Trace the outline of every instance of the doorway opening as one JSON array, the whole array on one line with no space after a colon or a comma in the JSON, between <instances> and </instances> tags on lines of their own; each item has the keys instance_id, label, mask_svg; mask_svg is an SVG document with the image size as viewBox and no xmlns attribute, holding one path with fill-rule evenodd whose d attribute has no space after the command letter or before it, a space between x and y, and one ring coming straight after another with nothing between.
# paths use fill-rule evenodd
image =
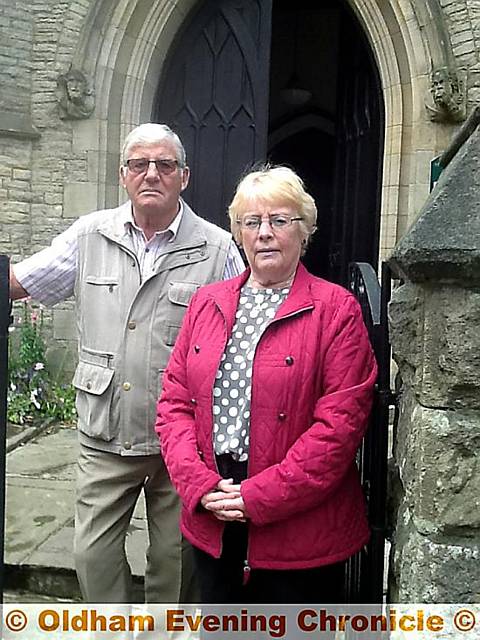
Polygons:
<instances>
[{"instance_id":1,"label":"doorway opening","mask_svg":"<svg viewBox=\"0 0 480 640\"><path fill-rule=\"evenodd\" d=\"M289 165L299 173L316 202L318 210L317 230L303 261L313 274L347 285L349 261L364 261L377 266L379 245L381 173L383 154L383 136L384 120L380 79L369 44L349 4L340 0L328 0L324 2L275 0L273 4L270 73L268 157L272 162Z\"/></svg>"},{"instance_id":2,"label":"doorway opening","mask_svg":"<svg viewBox=\"0 0 480 640\"><path fill-rule=\"evenodd\" d=\"M164 66L153 109L153 120L170 124L184 141L192 176L185 198L199 214L224 227L228 227L226 210L240 176L256 162L265 160L292 166L304 180L318 207L318 229L304 258L307 267L313 274L347 285L349 261L366 261L377 267L379 246L381 175L383 155L384 111L380 79L370 46L356 17L346 0L296 0L209 0L197 4L176 37Z\"/></svg>"}]
</instances>

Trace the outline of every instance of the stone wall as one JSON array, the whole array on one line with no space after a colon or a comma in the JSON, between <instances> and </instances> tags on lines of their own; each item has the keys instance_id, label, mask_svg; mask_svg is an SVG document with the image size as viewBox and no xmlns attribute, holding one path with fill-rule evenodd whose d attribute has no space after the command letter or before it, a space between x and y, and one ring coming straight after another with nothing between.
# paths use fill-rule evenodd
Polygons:
<instances>
[{"instance_id":1,"label":"stone wall","mask_svg":"<svg viewBox=\"0 0 480 640\"><path fill-rule=\"evenodd\" d=\"M95 165L89 165L86 150L77 151L73 144L75 123L61 120L58 105L57 77L67 71L72 62L90 2L57 2L43 1L3 3L0 9L0 23L2 31L0 66L0 79L2 86L0 103L0 251L9 254L14 262L48 245L52 238L66 228L78 214L78 208L72 216L66 196L72 180L86 183L95 174ZM71 302L66 302L45 313L47 338L51 336L48 360L68 376L74 368L76 347ZM87 188L81 198L91 211L96 208L96 198L89 197Z\"/></svg>"},{"instance_id":2,"label":"stone wall","mask_svg":"<svg viewBox=\"0 0 480 640\"><path fill-rule=\"evenodd\" d=\"M394 453L398 481L394 499L397 514L392 552L391 597L394 602L478 602L480 598L480 217L480 195L478 191L478 177L480 173L480 132L478 129L449 165L416 223L396 248L391 263L406 282L394 291L390 307L391 340L402 382L399 421L396 433Z\"/></svg>"},{"instance_id":3,"label":"stone wall","mask_svg":"<svg viewBox=\"0 0 480 640\"><path fill-rule=\"evenodd\" d=\"M152 0L151 4L133 0L17 0L0 6L0 173L0 251L8 253L16 260L42 247L80 215L94 209L117 204L122 195L117 185L118 153L121 139L132 126L148 119L161 68L170 45L196 0ZM443 57L452 59L466 78L470 106L480 95L480 9L478 0L372 0L349 0L368 36L381 73L386 111L385 153L380 243L382 258L390 251L418 213L428 194L430 161L446 146L457 125L430 122L424 105L429 95L429 68ZM95 111L86 120L63 120L59 113L57 80L71 65L85 73L95 92ZM66 347L72 350L73 323L69 303L53 309L53 332L60 343L54 352L63 354Z\"/></svg>"}]
</instances>

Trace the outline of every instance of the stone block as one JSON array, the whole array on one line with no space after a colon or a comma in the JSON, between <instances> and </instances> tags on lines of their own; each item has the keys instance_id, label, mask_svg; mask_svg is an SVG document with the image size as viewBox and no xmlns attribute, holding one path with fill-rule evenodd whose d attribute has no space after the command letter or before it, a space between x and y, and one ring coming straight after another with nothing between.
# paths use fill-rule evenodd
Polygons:
<instances>
[{"instance_id":1,"label":"stone block","mask_svg":"<svg viewBox=\"0 0 480 640\"><path fill-rule=\"evenodd\" d=\"M442 543L436 543L412 529L410 523L405 530L398 530L393 550L392 574L390 596L391 602L454 603L471 603L478 602L480 598L480 573L478 569L480 562L480 549L478 544L456 544L453 540Z\"/></svg>"},{"instance_id":2,"label":"stone block","mask_svg":"<svg viewBox=\"0 0 480 640\"><path fill-rule=\"evenodd\" d=\"M480 437L480 411L456 411L429 409L421 406L412 400L412 394L408 394L403 402L404 410L399 426L395 453L406 502L417 530L424 535L459 538L480 540L480 467L479 463Z\"/></svg>"},{"instance_id":3,"label":"stone block","mask_svg":"<svg viewBox=\"0 0 480 640\"><path fill-rule=\"evenodd\" d=\"M84 120L79 120L73 130L73 152L79 152L97 150L99 146L99 121L92 118Z\"/></svg>"},{"instance_id":4,"label":"stone block","mask_svg":"<svg viewBox=\"0 0 480 640\"><path fill-rule=\"evenodd\" d=\"M423 351L423 291L420 287L413 284L407 283L393 290L388 312L389 318L390 337L395 361L401 368L404 383L415 386L419 384Z\"/></svg>"},{"instance_id":5,"label":"stone block","mask_svg":"<svg viewBox=\"0 0 480 640\"><path fill-rule=\"evenodd\" d=\"M82 215L93 211L97 209L97 202L96 185L85 182L71 183L65 185L64 198L64 212L63 214L65 218L76 218Z\"/></svg>"},{"instance_id":6,"label":"stone block","mask_svg":"<svg viewBox=\"0 0 480 640\"><path fill-rule=\"evenodd\" d=\"M77 363L77 350L76 341L58 341L47 349L47 359L49 367L56 379L63 383L67 384L71 382Z\"/></svg>"},{"instance_id":7,"label":"stone block","mask_svg":"<svg viewBox=\"0 0 480 640\"><path fill-rule=\"evenodd\" d=\"M18 189L9 189L9 196L10 200L16 200L20 202L31 202L32 200L32 194L27 191Z\"/></svg>"},{"instance_id":8,"label":"stone block","mask_svg":"<svg viewBox=\"0 0 480 640\"><path fill-rule=\"evenodd\" d=\"M22 223L27 224L29 221L29 217L28 213L24 213L17 210L13 210L13 209L9 211L2 208L0 211L0 222L4 224L15 224Z\"/></svg>"},{"instance_id":9,"label":"stone block","mask_svg":"<svg viewBox=\"0 0 480 640\"><path fill-rule=\"evenodd\" d=\"M456 281L461 285L465 282L479 280L480 251L478 240L480 225L480 218L477 213L480 196L477 186L480 163L480 132L476 131L460 149L451 162L443 172L437 185L430 195L417 220L395 248L390 260L394 268L412 281L452 282Z\"/></svg>"},{"instance_id":10,"label":"stone block","mask_svg":"<svg viewBox=\"0 0 480 640\"><path fill-rule=\"evenodd\" d=\"M420 402L426 406L455 408L464 407L480 409L480 333L478 329L480 325L480 293L474 289L466 289L444 286L444 287L426 287L423 331L424 343L423 348L422 379L420 393Z\"/></svg>"},{"instance_id":11,"label":"stone block","mask_svg":"<svg viewBox=\"0 0 480 640\"><path fill-rule=\"evenodd\" d=\"M72 340L76 339L75 316L73 311L64 309L53 309L53 325L54 329L53 334L55 339L66 340Z\"/></svg>"},{"instance_id":12,"label":"stone block","mask_svg":"<svg viewBox=\"0 0 480 640\"><path fill-rule=\"evenodd\" d=\"M32 176L32 172L30 170L22 169L13 169L13 179L16 180L26 181L30 181Z\"/></svg>"},{"instance_id":13,"label":"stone block","mask_svg":"<svg viewBox=\"0 0 480 640\"><path fill-rule=\"evenodd\" d=\"M45 192L43 197L45 204L50 205L62 205L63 203L63 193L61 192L57 192L51 191L49 192Z\"/></svg>"}]
</instances>

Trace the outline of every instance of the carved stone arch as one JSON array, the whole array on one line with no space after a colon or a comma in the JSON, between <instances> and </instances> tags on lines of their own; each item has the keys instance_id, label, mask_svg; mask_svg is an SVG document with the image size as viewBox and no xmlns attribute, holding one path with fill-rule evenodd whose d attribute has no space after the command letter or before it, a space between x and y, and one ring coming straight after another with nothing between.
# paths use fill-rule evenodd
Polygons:
<instances>
[{"instance_id":1,"label":"carved stone arch","mask_svg":"<svg viewBox=\"0 0 480 640\"><path fill-rule=\"evenodd\" d=\"M348 0L363 27L372 48L379 70L384 95L386 120L382 202L381 247L382 256L390 250L415 214L428 192L428 176L425 167L414 167L419 139L424 154L433 157L445 146L450 136L450 127L427 122L424 105L432 65L447 63L454 58L438 0L415 1ZM81 124L91 129L91 138L98 140L97 154L99 171L98 206L113 205L121 198L117 179L118 150L122 139L131 126L150 119L159 77L172 42L193 7L199 6L199 0L154 0L150 3L128 0L100 0L91 4L72 62L94 77L97 100L94 118ZM411 174L416 176L415 182L409 178Z\"/></svg>"},{"instance_id":2,"label":"carved stone arch","mask_svg":"<svg viewBox=\"0 0 480 640\"><path fill-rule=\"evenodd\" d=\"M372 48L380 74L385 104L385 147L383 174L382 207L380 238L381 258L388 254L414 218L429 191L429 163L426 158L433 159L446 144L449 137L449 128L428 122L425 107L425 100L429 90L432 65L452 63L453 55L444 18L437 0L403 2L398 0L388 2L360 0L348 0L363 28ZM422 151L421 157L416 152L419 147Z\"/></svg>"},{"instance_id":3,"label":"carved stone arch","mask_svg":"<svg viewBox=\"0 0 480 640\"><path fill-rule=\"evenodd\" d=\"M73 59L73 64L81 67L93 77L97 99L94 118L83 123L82 136L97 141L97 147L91 150L97 154L98 168L97 207L115 206L124 196L118 181L119 148L124 137L133 126L151 119L154 94L164 60L173 39L196 0L153 0L150 4L139 0L101 0L91 3Z\"/></svg>"}]
</instances>

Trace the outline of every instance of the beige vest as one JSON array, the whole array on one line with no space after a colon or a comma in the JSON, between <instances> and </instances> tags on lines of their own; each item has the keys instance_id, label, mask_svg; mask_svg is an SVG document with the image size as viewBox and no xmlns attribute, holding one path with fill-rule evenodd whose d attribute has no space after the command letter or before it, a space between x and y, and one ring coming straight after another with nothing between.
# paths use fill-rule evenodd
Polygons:
<instances>
[{"instance_id":1,"label":"beige vest","mask_svg":"<svg viewBox=\"0 0 480 640\"><path fill-rule=\"evenodd\" d=\"M141 283L139 264L127 241L123 218L119 213L123 207L91 214L91 222L79 237L79 261L75 289L79 343L79 363L72 382L77 390L77 406L80 441L87 446L124 455L155 454L159 452L158 439L154 431L156 404L161 388L161 379L190 298L199 286L222 278L231 239L228 233L195 215L186 205L176 238L164 248L157 261L154 274Z\"/></svg>"}]
</instances>

